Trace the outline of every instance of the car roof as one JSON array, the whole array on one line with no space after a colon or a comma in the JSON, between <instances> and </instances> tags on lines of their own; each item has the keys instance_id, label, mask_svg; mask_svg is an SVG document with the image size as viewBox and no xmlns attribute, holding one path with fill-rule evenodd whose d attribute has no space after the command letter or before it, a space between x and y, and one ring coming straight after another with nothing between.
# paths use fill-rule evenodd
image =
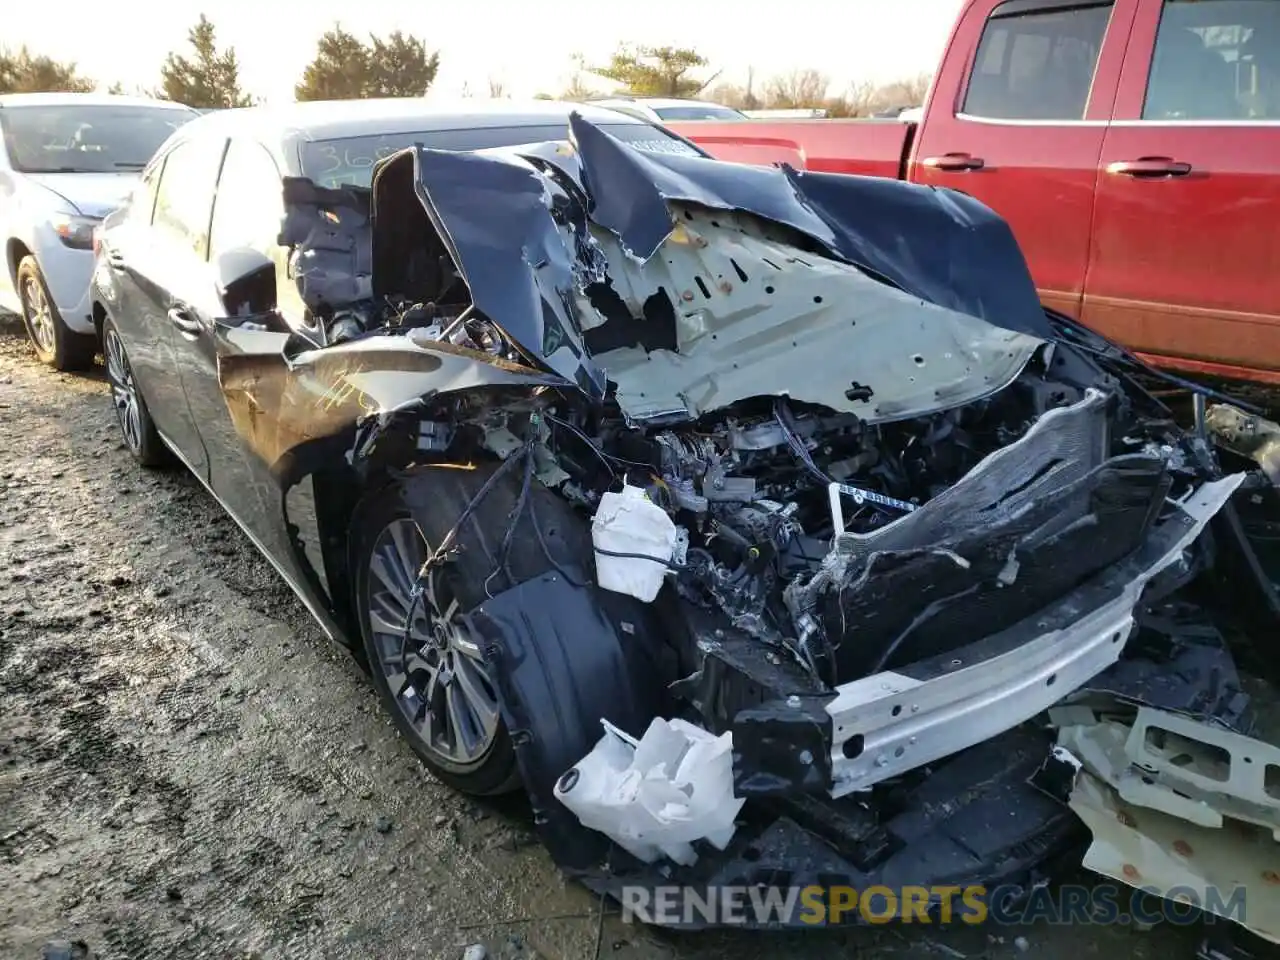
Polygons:
<instances>
[{"instance_id":1,"label":"car roof","mask_svg":"<svg viewBox=\"0 0 1280 960\"><path fill-rule=\"evenodd\" d=\"M707 106L722 107L726 109L734 109L712 101L684 98L670 98L639 96L635 97L627 96L613 96L602 98L598 98L591 101L598 104L607 103L630 103L639 104L651 108L657 108L683 106Z\"/></svg>"},{"instance_id":2,"label":"car roof","mask_svg":"<svg viewBox=\"0 0 1280 960\"><path fill-rule=\"evenodd\" d=\"M605 123L645 123L612 110L578 103L542 100L478 99L441 100L418 98L390 98L384 99L318 101L222 110L202 115L183 128L186 134L222 133L253 136L262 141L283 145L291 142L401 133L525 126L566 122L575 109L589 120Z\"/></svg>"},{"instance_id":3,"label":"car roof","mask_svg":"<svg viewBox=\"0 0 1280 960\"><path fill-rule=\"evenodd\" d=\"M176 102L154 98L96 93L77 93L56 92L52 93L22 93L0 94L0 108L30 106L145 106L194 112L191 108Z\"/></svg>"}]
</instances>

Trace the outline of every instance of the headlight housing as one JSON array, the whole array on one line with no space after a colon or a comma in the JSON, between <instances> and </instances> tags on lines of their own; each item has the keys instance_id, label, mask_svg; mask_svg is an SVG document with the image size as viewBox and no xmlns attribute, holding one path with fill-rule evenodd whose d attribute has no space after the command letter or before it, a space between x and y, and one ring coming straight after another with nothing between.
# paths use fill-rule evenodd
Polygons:
<instances>
[{"instance_id":1,"label":"headlight housing","mask_svg":"<svg viewBox=\"0 0 1280 960\"><path fill-rule=\"evenodd\" d=\"M100 223L100 219L79 215L59 212L49 216L49 223L64 246L75 249L90 250L93 246L93 236L95 227Z\"/></svg>"}]
</instances>

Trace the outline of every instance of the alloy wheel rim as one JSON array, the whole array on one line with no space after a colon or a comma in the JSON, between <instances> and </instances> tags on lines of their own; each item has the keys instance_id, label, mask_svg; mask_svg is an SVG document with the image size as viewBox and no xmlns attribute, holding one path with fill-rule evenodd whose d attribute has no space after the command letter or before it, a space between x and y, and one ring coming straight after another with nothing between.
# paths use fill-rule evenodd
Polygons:
<instances>
[{"instance_id":1,"label":"alloy wheel rim","mask_svg":"<svg viewBox=\"0 0 1280 960\"><path fill-rule=\"evenodd\" d=\"M141 448L142 437L141 414L136 386L119 335L113 330L108 330L105 339L105 350L106 370L111 390L113 403L124 438L130 450L136 452Z\"/></svg>"},{"instance_id":2,"label":"alloy wheel rim","mask_svg":"<svg viewBox=\"0 0 1280 960\"><path fill-rule=\"evenodd\" d=\"M460 602L452 594L438 566L429 571L419 587L418 576L427 556L425 540L412 520L399 519L386 526L373 545L369 571L367 620L380 669L398 708L432 753L453 766L473 765L487 754L498 732L500 716L496 693L489 678L480 649L462 623Z\"/></svg>"},{"instance_id":3,"label":"alloy wheel rim","mask_svg":"<svg viewBox=\"0 0 1280 960\"><path fill-rule=\"evenodd\" d=\"M55 348L55 333L51 306L41 285L36 278L28 276L23 283L23 300L28 326L33 339L43 352L52 353Z\"/></svg>"}]
</instances>

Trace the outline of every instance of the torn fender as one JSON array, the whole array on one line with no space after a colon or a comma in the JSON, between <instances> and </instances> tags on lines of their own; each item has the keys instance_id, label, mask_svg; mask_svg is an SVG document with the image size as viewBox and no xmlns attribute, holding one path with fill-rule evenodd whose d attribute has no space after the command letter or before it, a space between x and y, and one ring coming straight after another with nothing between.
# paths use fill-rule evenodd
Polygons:
<instances>
[{"instance_id":1,"label":"torn fender","mask_svg":"<svg viewBox=\"0 0 1280 960\"><path fill-rule=\"evenodd\" d=\"M565 379L442 342L420 343L409 337L378 334L321 349L309 348L290 356L283 335L227 329L219 332L218 377L232 420L248 447L270 465L301 444L337 435L368 416L390 413L441 394L483 387L572 387Z\"/></svg>"}]
</instances>

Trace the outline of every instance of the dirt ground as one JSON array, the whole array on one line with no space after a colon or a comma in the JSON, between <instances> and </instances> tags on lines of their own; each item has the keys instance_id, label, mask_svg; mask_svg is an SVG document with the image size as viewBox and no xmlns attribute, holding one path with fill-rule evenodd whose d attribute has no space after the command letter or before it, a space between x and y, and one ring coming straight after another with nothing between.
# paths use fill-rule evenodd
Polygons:
<instances>
[{"instance_id":1,"label":"dirt ground","mask_svg":"<svg viewBox=\"0 0 1280 960\"><path fill-rule=\"evenodd\" d=\"M902 957L1193 958L1199 929L1051 928L946 931L879 927L836 936L670 935L599 917L599 903L583 890L564 882L532 835L528 809L518 802L477 805L432 780L384 718L359 668L321 633L278 576L195 481L180 470L151 473L136 468L119 439L101 372L64 376L37 365L14 318L0 318L0 959L37 958L50 940L84 941L101 960L461 957L468 945L484 944L490 957L636 958Z\"/></svg>"}]
</instances>

